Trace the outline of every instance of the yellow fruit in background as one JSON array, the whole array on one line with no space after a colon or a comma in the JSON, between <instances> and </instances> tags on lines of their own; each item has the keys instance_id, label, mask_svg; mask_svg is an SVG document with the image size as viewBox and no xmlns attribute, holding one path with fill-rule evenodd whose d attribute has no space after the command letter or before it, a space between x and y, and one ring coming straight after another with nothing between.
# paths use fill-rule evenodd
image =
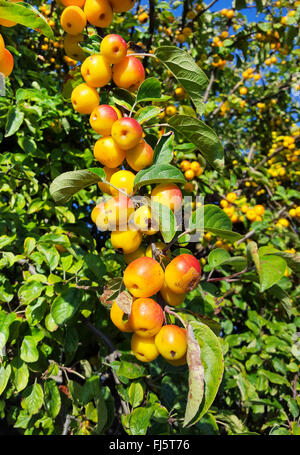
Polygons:
<instances>
[{"instance_id":1,"label":"yellow fruit in background","mask_svg":"<svg viewBox=\"0 0 300 455\"><path fill-rule=\"evenodd\" d=\"M184 175L187 180L192 180L195 176L195 172L191 169L189 169L185 171Z\"/></svg>"},{"instance_id":2,"label":"yellow fruit in background","mask_svg":"<svg viewBox=\"0 0 300 455\"><path fill-rule=\"evenodd\" d=\"M263 205L256 205L254 208L255 211L257 215L263 215L265 211L265 209Z\"/></svg>"},{"instance_id":3,"label":"yellow fruit in background","mask_svg":"<svg viewBox=\"0 0 300 455\"><path fill-rule=\"evenodd\" d=\"M220 206L223 208L227 208L229 205L228 201L225 199L224 199L220 201Z\"/></svg>"},{"instance_id":4,"label":"yellow fruit in background","mask_svg":"<svg viewBox=\"0 0 300 455\"><path fill-rule=\"evenodd\" d=\"M227 201L231 203L235 201L237 198L237 197L236 193L230 192L232 193L228 193L226 197Z\"/></svg>"},{"instance_id":5,"label":"yellow fruit in background","mask_svg":"<svg viewBox=\"0 0 300 455\"><path fill-rule=\"evenodd\" d=\"M248 209L247 213L246 211L246 216L248 220L252 221L256 219L257 215L254 209Z\"/></svg>"}]
</instances>

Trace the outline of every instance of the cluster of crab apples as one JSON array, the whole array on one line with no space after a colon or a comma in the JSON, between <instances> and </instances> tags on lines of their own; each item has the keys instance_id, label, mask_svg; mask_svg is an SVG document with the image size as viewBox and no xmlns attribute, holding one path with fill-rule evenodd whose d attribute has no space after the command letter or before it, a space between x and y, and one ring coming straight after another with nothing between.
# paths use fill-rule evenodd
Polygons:
<instances>
[{"instance_id":1,"label":"cluster of crab apples","mask_svg":"<svg viewBox=\"0 0 300 455\"><path fill-rule=\"evenodd\" d=\"M168 362L174 366L180 366L186 364L187 342L186 329L175 324L167 324L165 314L162 306L166 303L172 306L181 305L187 293L196 287L201 277L201 267L196 258L190 254L182 254L177 256L168 263L164 269L158 261L151 257L144 256L136 259L129 263L124 271L123 280L126 287L132 296L133 300L129 316L125 314L115 300L110 311L110 317L115 326L123 332L133 333L131 340L131 349L136 358L143 362L149 362L155 360L160 354ZM156 300L162 301L163 305L158 304Z\"/></svg>"},{"instance_id":2,"label":"cluster of crab apples","mask_svg":"<svg viewBox=\"0 0 300 455\"><path fill-rule=\"evenodd\" d=\"M168 304L172 308L184 302L186 294L196 287L201 277L201 266L193 254L180 254L172 259L169 247L161 242L149 240L159 233L159 217L153 213L151 202L166 206L175 214L182 206L182 193L178 185L170 181L155 184L146 197L139 195L135 183L136 173L148 167L153 163L154 151L146 141L142 126L132 115L124 116L116 106L101 104L98 89L113 81L118 86L135 92L145 77L143 65L136 57L127 54L127 43L118 35L107 35L101 42L99 54L90 55L81 65L81 72L84 82L73 89L71 99L74 109L81 114L88 114L91 128L100 136L94 145L93 151L95 159L103 166L105 180L97 183L104 196L92 210L91 218L100 231L110 231L111 244L117 252L123 254L127 266L123 275L123 282L132 299L129 314L124 313L116 298L111 307L110 314L111 321L120 331L132 333L131 346L133 354L141 361L146 362L154 361L160 354L174 366L186 364L187 336L185 327L167 323Z\"/></svg>"}]
</instances>

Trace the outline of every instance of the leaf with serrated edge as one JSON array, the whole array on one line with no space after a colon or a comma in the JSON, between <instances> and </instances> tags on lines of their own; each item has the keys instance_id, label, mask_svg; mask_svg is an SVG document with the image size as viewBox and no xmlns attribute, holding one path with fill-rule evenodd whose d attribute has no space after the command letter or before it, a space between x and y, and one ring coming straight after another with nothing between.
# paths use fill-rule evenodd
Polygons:
<instances>
[{"instance_id":1,"label":"leaf with serrated edge","mask_svg":"<svg viewBox=\"0 0 300 455\"><path fill-rule=\"evenodd\" d=\"M207 125L202 121L196 118L184 115L175 115L168 120L168 124L186 139L195 145L203 156L211 166L217 170L222 170L224 166L224 149L216 133Z\"/></svg>"},{"instance_id":2,"label":"leaf with serrated edge","mask_svg":"<svg viewBox=\"0 0 300 455\"><path fill-rule=\"evenodd\" d=\"M201 113L203 110L203 99L202 95L208 83L208 79L206 75L195 62L192 56L182 49L175 46L162 46L155 50L155 55L172 73L188 94L194 103L198 112Z\"/></svg>"},{"instance_id":3,"label":"leaf with serrated edge","mask_svg":"<svg viewBox=\"0 0 300 455\"><path fill-rule=\"evenodd\" d=\"M204 369L201 360L201 356L200 347L198 343L195 338L192 326L189 323L187 326L187 362L189 369L189 386L188 397L183 426L187 426L194 418L198 411L203 398L204 390Z\"/></svg>"}]
</instances>

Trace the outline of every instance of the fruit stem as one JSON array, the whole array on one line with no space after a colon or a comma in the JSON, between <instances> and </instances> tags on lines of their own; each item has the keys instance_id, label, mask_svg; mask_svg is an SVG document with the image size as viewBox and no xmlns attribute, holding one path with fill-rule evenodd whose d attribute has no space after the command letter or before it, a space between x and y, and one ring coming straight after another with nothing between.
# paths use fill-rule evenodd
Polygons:
<instances>
[{"instance_id":1,"label":"fruit stem","mask_svg":"<svg viewBox=\"0 0 300 455\"><path fill-rule=\"evenodd\" d=\"M164 311L169 314L174 316L178 319L179 319L185 329L187 326L186 322L176 313L172 310L171 309L169 306L165 306Z\"/></svg>"}]
</instances>

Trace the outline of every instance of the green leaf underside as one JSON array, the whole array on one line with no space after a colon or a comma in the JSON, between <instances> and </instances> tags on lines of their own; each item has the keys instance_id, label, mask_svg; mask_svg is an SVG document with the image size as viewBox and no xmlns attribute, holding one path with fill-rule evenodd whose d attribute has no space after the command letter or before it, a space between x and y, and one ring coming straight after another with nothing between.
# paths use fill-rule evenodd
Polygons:
<instances>
[{"instance_id":1,"label":"green leaf underside","mask_svg":"<svg viewBox=\"0 0 300 455\"><path fill-rule=\"evenodd\" d=\"M50 186L50 193L52 197L57 204L63 204L69 201L69 200L75 193L88 186L97 183L97 182L105 180L105 173L102 168L90 169L81 170L65 172L54 179Z\"/></svg>"},{"instance_id":2,"label":"green leaf underside","mask_svg":"<svg viewBox=\"0 0 300 455\"><path fill-rule=\"evenodd\" d=\"M204 396L197 414L193 420L193 424L200 420L203 415L208 411L214 400L220 385L222 379L224 368L224 363L221 345L218 338L208 326L198 321L190 321L196 339L199 344L201 352L201 359L204 369Z\"/></svg>"},{"instance_id":3,"label":"green leaf underside","mask_svg":"<svg viewBox=\"0 0 300 455\"><path fill-rule=\"evenodd\" d=\"M174 46L160 46L155 52L155 56L169 69L191 98L199 114L203 111L203 99L202 95L208 83L208 78L195 62L192 56L189 55L186 51Z\"/></svg>"},{"instance_id":4,"label":"green leaf underside","mask_svg":"<svg viewBox=\"0 0 300 455\"><path fill-rule=\"evenodd\" d=\"M184 422L183 426L187 426L194 418L198 411L203 398L204 392L204 370L203 366L201 362L201 356L200 347L194 336L192 325L188 324L187 329L187 341L188 345L187 350L187 362L189 369L189 387L187 404L185 414Z\"/></svg>"},{"instance_id":5,"label":"green leaf underside","mask_svg":"<svg viewBox=\"0 0 300 455\"><path fill-rule=\"evenodd\" d=\"M168 120L168 124L186 139L195 145L202 155L213 168L220 171L224 166L224 149L219 139L214 131L202 121L196 118L184 115L175 115Z\"/></svg>"},{"instance_id":6,"label":"green leaf underside","mask_svg":"<svg viewBox=\"0 0 300 455\"><path fill-rule=\"evenodd\" d=\"M37 10L27 3L12 3L2 0L0 0L0 18L4 18L8 20L12 21L25 26L32 29L37 29L48 38L54 38L53 32L51 28L48 24L45 18Z\"/></svg>"}]
</instances>

